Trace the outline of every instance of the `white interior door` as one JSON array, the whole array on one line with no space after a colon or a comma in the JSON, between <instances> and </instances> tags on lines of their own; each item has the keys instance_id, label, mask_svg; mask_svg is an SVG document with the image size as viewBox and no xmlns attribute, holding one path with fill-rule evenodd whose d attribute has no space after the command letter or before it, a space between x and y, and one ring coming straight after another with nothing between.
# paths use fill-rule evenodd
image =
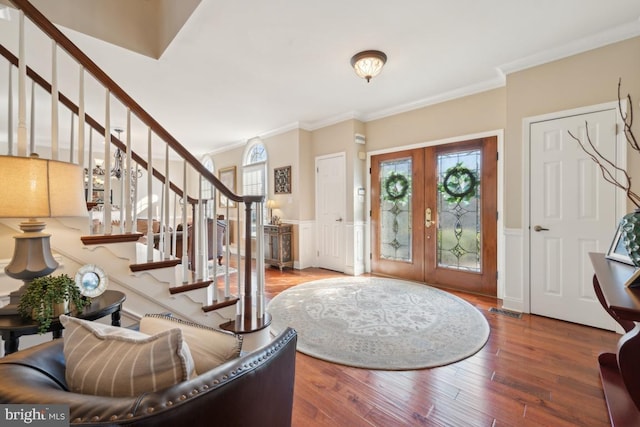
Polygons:
<instances>
[{"instance_id":1,"label":"white interior door","mask_svg":"<svg viewBox=\"0 0 640 427\"><path fill-rule=\"evenodd\" d=\"M346 167L345 154L339 154L316 159L316 211L317 233L317 249L318 267L343 272L345 271L346 237L345 219L346 215Z\"/></svg>"},{"instance_id":2,"label":"white interior door","mask_svg":"<svg viewBox=\"0 0 640 427\"><path fill-rule=\"evenodd\" d=\"M597 165L582 151L577 142L568 135L568 130L586 142L585 123L588 123L591 139L601 153L608 159L616 160L616 125L617 111L612 109L604 111L532 123L530 127L530 246L530 297L531 313L611 330L615 330L615 324L596 299L592 284L593 270L588 256L588 252L606 252L613 238L620 213L616 211L616 191L613 185L604 180Z\"/></svg>"}]
</instances>

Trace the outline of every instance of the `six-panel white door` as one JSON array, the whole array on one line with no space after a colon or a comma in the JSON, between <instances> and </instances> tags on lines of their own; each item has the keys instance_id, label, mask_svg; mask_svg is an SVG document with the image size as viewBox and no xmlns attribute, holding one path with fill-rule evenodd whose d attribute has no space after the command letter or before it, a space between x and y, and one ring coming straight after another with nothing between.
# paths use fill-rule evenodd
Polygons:
<instances>
[{"instance_id":1,"label":"six-panel white door","mask_svg":"<svg viewBox=\"0 0 640 427\"><path fill-rule=\"evenodd\" d=\"M608 159L616 160L616 109L604 111L532 123L530 127L530 259L530 305L531 313L610 330L615 330L615 324L596 299L592 284L593 270L588 256L588 252L606 252L613 238L620 213L616 212L616 191L613 185L604 180L597 165L585 154L576 141L568 135L568 130L586 142L585 122L588 124L591 139L599 151Z\"/></svg>"},{"instance_id":2,"label":"six-panel white door","mask_svg":"<svg viewBox=\"0 0 640 427\"><path fill-rule=\"evenodd\" d=\"M346 238L345 234L346 206L346 162L344 154L337 154L316 159L316 209L317 231L317 255L318 267L341 272L345 271Z\"/></svg>"}]
</instances>

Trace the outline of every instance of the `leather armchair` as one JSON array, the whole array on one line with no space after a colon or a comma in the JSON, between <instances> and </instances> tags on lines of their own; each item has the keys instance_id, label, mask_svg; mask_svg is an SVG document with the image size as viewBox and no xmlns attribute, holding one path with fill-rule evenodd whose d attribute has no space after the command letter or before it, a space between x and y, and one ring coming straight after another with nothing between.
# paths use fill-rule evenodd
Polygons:
<instances>
[{"instance_id":1,"label":"leather armchair","mask_svg":"<svg viewBox=\"0 0 640 427\"><path fill-rule=\"evenodd\" d=\"M291 426L297 334L293 329L287 329L266 346L219 366L192 379L160 391L147 393L134 397L108 397L78 394L69 392L65 380L65 361L63 353L63 339L55 340L14 353L0 360L0 402L23 404L68 404L70 408L70 424L84 426L101 425L170 426L187 425L191 427L216 425L233 426Z\"/></svg>"}]
</instances>

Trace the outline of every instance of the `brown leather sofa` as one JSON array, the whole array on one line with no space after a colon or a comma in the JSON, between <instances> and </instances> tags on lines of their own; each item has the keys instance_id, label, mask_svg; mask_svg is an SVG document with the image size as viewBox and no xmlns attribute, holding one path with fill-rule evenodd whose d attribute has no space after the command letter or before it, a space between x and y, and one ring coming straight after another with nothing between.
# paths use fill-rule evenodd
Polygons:
<instances>
[{"instance_id":1,"label":"brown leather sofa","mask_svg":"<svg viewBox=\"0 0 640 427\"><path fill-rule=\"evenodd\" d=\"M136 397L113 398L73 393L68 391L65 379L65 361L63 353L63 340L59 339L17 352L0 359L0 403L45 404L70 404L70 425L96 426L119 425L142 426L265 426L274 427L291 425L295 368L295 359L297 335L293 329L287 329L267 345L189 380L158 392L146 393Z\"/></svg>"}]
</instances>

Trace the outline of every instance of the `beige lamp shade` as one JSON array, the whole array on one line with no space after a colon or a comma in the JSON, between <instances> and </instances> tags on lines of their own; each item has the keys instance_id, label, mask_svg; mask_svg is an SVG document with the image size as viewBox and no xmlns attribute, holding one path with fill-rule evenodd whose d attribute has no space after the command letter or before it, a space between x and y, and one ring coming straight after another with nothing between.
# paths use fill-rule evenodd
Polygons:
<instances>
[{"instance_id":1,"label":"beige lamp shade","mask_svg":"<svg viewBox=\"0 0 640 427\"><path fill-rule=\"evenodd\" d=\"M266 201L266 206L268 209L272 209L277 208L277 204L275 200L271 199L270 199Z\"/></svg>"},{"instance_id":2,"label":"beige lamp shade","mask_svg":"<svg viewBox=\"0 0 640 427\"><path fill-rule=\"evenodd\" d=\"M0 156L0 217L7 218L75 217L88 215L84 192L84 170L79 166L74 164L33 157Z\"/></svg>"}]
</instances>

